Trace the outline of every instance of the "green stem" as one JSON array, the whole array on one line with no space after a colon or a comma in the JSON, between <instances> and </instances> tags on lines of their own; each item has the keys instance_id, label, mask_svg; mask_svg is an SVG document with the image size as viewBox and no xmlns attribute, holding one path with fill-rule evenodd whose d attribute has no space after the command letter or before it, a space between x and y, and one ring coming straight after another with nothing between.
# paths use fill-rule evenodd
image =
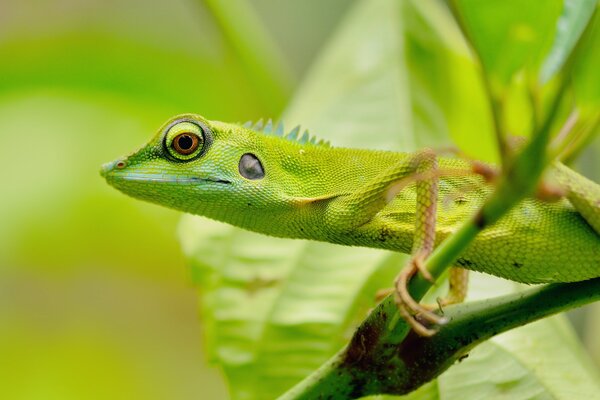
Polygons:
<instances>
[{"instance_id":1,"label":"green stem","mask_svg":"<svg viewBox=\"0 0 600 400\"><path fill-rule=\"evenodd\" d=\"M478 344L495 335L569 309L600 300L600 277L589 281L545 285L522 292L491 299L448 307L444 313L450 320L439 333L431 337L422 337L412 333L407 336L400 347L390 345L390 337L396 333L388 330L384 321L394 318L396 311L393 299L389 297L375 309L356 332L349 345L335 355L312 374L278 399L281 400L305 400L318 398L339 399L350 399L376 394L402 395L410 392L439 375ZM394 330L403 328L398 324ZM390 346L395 350L390 352Z\"/></svg>"}]
</instances>

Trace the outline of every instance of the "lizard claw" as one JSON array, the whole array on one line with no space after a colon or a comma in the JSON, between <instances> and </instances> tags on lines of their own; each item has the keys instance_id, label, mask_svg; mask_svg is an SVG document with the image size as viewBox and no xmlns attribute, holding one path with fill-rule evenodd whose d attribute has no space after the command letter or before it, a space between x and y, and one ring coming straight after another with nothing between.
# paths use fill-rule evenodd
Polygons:
<instances>
[{"instance_id":1,"label":"lizard claw","mask_svg":"<svg viewBox=\"0 0 600 400\"><path fill-rule=\"evenodd\" d=\"M415 332L421 336L429 337L437 333L437 329L432 329L425 326L421 320L431 324L440 325L447 323L447 318L441 316L431 311L426 307L421 305L414 300L408 291L407 286L409 279L418 271L422 272L423 268L419 268L419 257L415 257L400 273L394 282L395 296L395 301L398 307L400 313L403 318L411 327ZM429 280L433 279L428 272L424 277Z\"/></svg>"}]
</instances>

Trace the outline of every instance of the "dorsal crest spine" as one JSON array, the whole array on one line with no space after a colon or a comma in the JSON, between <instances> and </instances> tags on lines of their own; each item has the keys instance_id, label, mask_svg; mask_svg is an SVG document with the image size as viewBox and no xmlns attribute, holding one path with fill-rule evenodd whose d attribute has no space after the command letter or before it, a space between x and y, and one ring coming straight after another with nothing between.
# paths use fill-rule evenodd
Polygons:
<instances>
[{"instance_id":1,"label":"dorsal crest spine","mask_svg":"<svg viewBox=\"0 0 600 400\"><path fill-rule=\"evenodd\" d=\"M265 124L261 118L255 123L248 121L241 126L268 135L277 136L282 138L288 140L302 144L306 144L318 146L331 147L330 142L322 139L318 139L314 136L311 136L308 130L304 130L304 132L300 135L300 125L297 126L286 133L283 122L279 122L276 126L270 118Z\"/></svg>"}]
</instances>

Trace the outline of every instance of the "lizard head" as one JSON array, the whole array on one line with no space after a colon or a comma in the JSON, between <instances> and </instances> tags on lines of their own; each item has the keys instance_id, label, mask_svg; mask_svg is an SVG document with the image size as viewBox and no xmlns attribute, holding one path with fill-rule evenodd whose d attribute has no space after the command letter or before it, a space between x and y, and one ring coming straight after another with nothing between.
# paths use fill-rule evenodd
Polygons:
<instances>
[{"instance_id":1,"label":"lizard head","mask_svg":"<svg viewBox=\"0 0 600 400\"><path fill-rule=\"evenodd\" d=\"M265 182L269 177L263 166L261 159L265 152L263 143L256 139L256 132L238 125L206 120L202 116L191 114L183 114L175 117L166 122L152 139L140 149L129 155L103 165L101 174L109 184L128 195L179 210L227 221L226 215L249 207L259 198L265 195Z\"/></svg>"}]
</instances>

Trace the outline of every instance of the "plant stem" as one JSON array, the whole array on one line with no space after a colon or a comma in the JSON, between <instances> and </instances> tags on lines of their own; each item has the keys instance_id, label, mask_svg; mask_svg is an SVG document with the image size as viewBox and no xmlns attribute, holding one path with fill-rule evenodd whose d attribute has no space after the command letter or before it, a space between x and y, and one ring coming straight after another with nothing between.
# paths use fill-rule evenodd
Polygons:
<instances>
[{"instance_id":1,"label":"plant stem","mask_svg":"<svg viewBox=\"0 0 600 400\"><path fill-rule=\"evenodd\" d=\"M393 318L397 311L390 296L374 310L357 331L349 345L340 351L307 378L280 397L279 400L338 399L350 399L375 394L390 394L399 395L409 393L440 374L478 344L497 334L569 309L600 300L600 277L589 281L545 285L522 292L486 300L447 307L445 314L450 320L439 333L431 337L422 337L412 333L407 336L402 347L391 346L396 350L389 352L390 338L394 333L386 329L383 321ZM398 324L395 329L402 329Z\"/></svg>"}]
</instances>

